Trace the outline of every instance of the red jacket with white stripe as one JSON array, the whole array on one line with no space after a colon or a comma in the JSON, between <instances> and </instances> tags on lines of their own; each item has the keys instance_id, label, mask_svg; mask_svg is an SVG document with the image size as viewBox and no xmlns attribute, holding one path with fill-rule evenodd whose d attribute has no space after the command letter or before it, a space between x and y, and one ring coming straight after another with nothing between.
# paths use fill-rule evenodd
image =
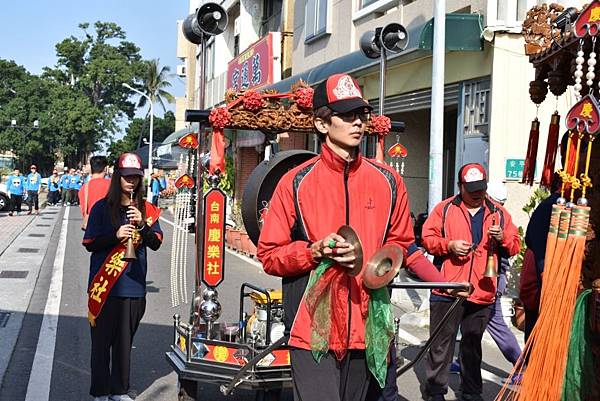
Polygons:
<instances>
[{"instance_id":1,"label":"red jacket with white stripe","mask_svg":"<svg viewBox=\"0 0 600 401\"><path fill-rule=\"evenodd\" d=\"M495 249L494 257L497 268L500 264L497 250L501 245L510 257L516 254L520 251L520 241L517 228L512 222L510 214L499 204L486 197L484 204L483 231L482 239L474 251L463 257L451 253L448 247L450 240L463 240L472 243L471 216L460 196L456 196L447 199L437 204L423 225L422 234L423 245L429 253L444 258L441 271L447 281L464 282L470 281L475 289L467 300L479 304L492 304L495 299L498 279L484 276L490 244L487 233L494 220L503 227L503 241ZM433 292L439 295L443 295L435 291Z\"/></svg>"},{"instance_id":2,"label":"red jacket with white stripe","mask_svg":"<svg viewBox=\"0 0 600 401\"><path fill-rule=\"evenodd\" d=\"M405 253L414 240L407 193L401 177L390 167L359 156L352 162L347 162L323 143L322 154L287 172L279 182L271 199L259 240L257 255L268 274L282 277L286 328L290 333L289 345L310 350L311 327L310 316L302 299L310 272L319 264L311 257L310 244L323 238L345 224L350 225L357 233L361 241L365 262L384 244L395 244L401 247ZM365 349L365 327L369 293L362 283L362 273L355 277L345 275L349 293L348 339L329 344L330 350ZM421 252L413 252L406 262L409 266L412 258L418 258ZM342 275L345 267L334 266Z\"/></svg>"}]
</instances>

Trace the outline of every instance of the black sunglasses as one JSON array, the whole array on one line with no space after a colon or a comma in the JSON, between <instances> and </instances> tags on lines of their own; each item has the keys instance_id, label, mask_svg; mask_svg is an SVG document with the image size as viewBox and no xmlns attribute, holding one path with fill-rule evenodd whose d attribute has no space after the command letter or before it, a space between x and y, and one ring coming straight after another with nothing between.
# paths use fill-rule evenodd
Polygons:
<instances>
[{"instance_id":1,"label":"black sunglasses","mask_svg":"<svg viewBox=\"0 0 600 401\"><path fill-rule=\"evenodd\" d=\"M341 119L345 122L354 122L358 117L362 122L366 122L370 121L371 117L371 113L368 109L360 110L352 110L347 112L341 113L334 112L331 116L336 116Z\"/></svg>"}]
</instances>

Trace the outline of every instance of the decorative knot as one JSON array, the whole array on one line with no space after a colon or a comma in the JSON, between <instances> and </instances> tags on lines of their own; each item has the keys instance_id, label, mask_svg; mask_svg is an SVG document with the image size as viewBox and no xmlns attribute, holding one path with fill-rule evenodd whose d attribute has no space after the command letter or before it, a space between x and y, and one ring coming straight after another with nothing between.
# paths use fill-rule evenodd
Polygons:
<instances>
[{"instance_id":1,"label":"decorative knot","mask_svg":"<svg viewBox=\"0 0 600 401\"><path fill-rule=\"evenodd\" d=\"M217 107L212 110L209 116L209 120L211 124L214 129L223 129L230 124L230 113L226 107Z\"/></svg>"},{"instance_id":2,"label":"decorative knot","mask_svg":"<svg viewBox=\"0 0 600 401\"><path fill-rule=\"evenodd\" d=\"M263 98L261 94L255 91L246 91L243 96L242 103L243 101L243 107L248 110L252 112L256 112L263 107Z\"/></svg>"},{"instance_id":3,"label":"decorative knot","mask_svg":"<svg viewBox=\"0 0 600 401\"><path fill-rule=\"evenodd\" d=\"M312 108L314 90L309 87L307 88L300 88L295 91L293 96L296 103L300 108L307 109Z\"/></svg>"},{"instance_id":4,"label":"decorative knot","mask_svg":"<svg viewBox=\"0 0 600 401\"><path fill-rule=\"evenodd\" d=\"M384 115L372 115L370 124L372 133L376 134L379 136L385 136L390 132L391 128L391 119Z\"/></svg>"}]
</instances>

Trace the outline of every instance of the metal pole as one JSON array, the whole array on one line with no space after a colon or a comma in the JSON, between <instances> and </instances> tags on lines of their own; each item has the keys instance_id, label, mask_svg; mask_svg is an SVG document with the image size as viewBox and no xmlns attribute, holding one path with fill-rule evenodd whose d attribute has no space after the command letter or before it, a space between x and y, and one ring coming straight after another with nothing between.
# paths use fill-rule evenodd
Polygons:
<instances>
[{"instance_id":1,"label":"metal pole","mask_svg":"<svg viewBox=\"0 0 600 401\"><path fill-rule=\"evenodd\" d=\"M386 70L387 58L386 49L382 46L380 46L380 66L379 72L380 76L379 97L378 113L380 116L384 114L385 92L386 78ZM374 148L374 153L376 160L383 163L385 160L384 149L379 149L379 140L378 136L374 136L373 140Z\"/></svg>"},{"instance_id":2,"label":"metal pole","mask_svg":"<svg viewBox=\"0 0 600 401\"><path fill-rule=\"evenodd\" d=\"M200 288L202 277L202 267L203 245L204 240L203 235L203 169L201 156L206 150L205 138L202 123L199 128L198 137L199 145L197 149L196 168L197 168L196 187L196 209L195 236L196 242L195 273L195 291L196 297L200 292ZM201 58L199 76L199 109L202 110L205 108L205 74L207 58L206 51L206 46L207 36L203 34L201 44Z\"/></svg>"},{"instance_id":3,"label":"metal pole","mask_svg":"<svg viewBox=\"0 0 600 401\"><path fill-rule=\"evenodd\" d=\"M430 126L429 182L428 209L429 213L442 199L443 174L444 124L444 74L445 52L445 20L446 0L436 0L434 3L434 22L433 45L432 74L432 92Z\"/></svg>"},{"instance_id":4,"label":"metal pole","mask_svg":"<svg viewBox=\"0 0 600 401\"><path fill-rule=\"evenodd\" d=\"M379 70L380 76L379 99L379 103L378 112L379 116L384 114L385 88L386 74L386 52L385 48L381 47L380 62L380 66Z\"/></svg>"},{"instance_id":5,"label":"metal pole","mask_svg":"<svg viewBox=\"0 0 600 401\"><path fill-rule=\"evenodd\" d=\"M150 127L149 142L148 165L149 174L148 181L147 196L147 200L152 201L152 193L151 180L153 169L153 103L151 98L146 96L150 103Z\"/></svg>"}]
</instances>

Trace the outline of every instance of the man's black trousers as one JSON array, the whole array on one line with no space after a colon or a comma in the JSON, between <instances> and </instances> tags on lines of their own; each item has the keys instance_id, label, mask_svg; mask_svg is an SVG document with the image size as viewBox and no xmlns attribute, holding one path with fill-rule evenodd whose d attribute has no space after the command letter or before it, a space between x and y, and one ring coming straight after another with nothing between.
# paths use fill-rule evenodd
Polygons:
<instances>
[{"instance_id":1,"label":"man's black trousers","mask_svg":"<svg viewBox=\"0 0 600 401\"><path fill-rule=\"evenodd\" d=\"M125 394L129 391L130 363L131 350L133 338L145 311L146 302L145 298L126 298L109 296L100 314L96 320L96 326L91 328L91 379L90 394L95 397L110 395L120 395Z\"/></svg>"},{"instance_id":2,"label":"man's black trousers","mask_svg":"<svg viewBox=\"0 0 600 401\"><path fill-rule=\"evenodd\" d=\"M28 201L29 209L30 213L32 211L32 207L34 207L37 212L39 209L39 196L38 191L28 191Z\"/></svg>"},{"instance_id":3,"label":"man's black trousers","mask_svg":"<svg viewBox=\"0 0 600 401\"><path fill-rule=\"evenodd\" d=\"M364 401L369 385L370 374L367 367L364 350L349 350L345 357L339 362L332 353L326 354L318 364L314 359L311 351L295 348L290 350L291 364L293 380L294 401Z\"/></svg>"},{"instance_id":4,"label":"man's black trousers","mask_svg":"<svg viewBox=\"0 0 600 401\"><path fill-rule=\"evenodd\" d=\"M10 196L12 205L11 210L13 212L17 212L17 213L21 212L21 208L23 197L23 195L17 195L11 194Z\"/></svg>"},{"instance_id":5,"label":"man's black trousers","mask_svg":"<svg viewBox=\"0 0 600 401\"><path fill-rule=\"evenodd\" d=\"M480 395L482 391L481 362L482 358L482 351L481 340L490 317L491 310L488 305L481 305L465 301L454 310L453 314L443 327L440 333L433 343L427 355L426 372L426 389L428 395L446 394L448 390L448 383L449 365L453 357L455 341L459 325L461 330L461 338L459 356L461 366L462 394ZM430 335L442 319L446 312L451 308L452 302L432 301L430 311Z\"/></svg>"}]
</instances>

